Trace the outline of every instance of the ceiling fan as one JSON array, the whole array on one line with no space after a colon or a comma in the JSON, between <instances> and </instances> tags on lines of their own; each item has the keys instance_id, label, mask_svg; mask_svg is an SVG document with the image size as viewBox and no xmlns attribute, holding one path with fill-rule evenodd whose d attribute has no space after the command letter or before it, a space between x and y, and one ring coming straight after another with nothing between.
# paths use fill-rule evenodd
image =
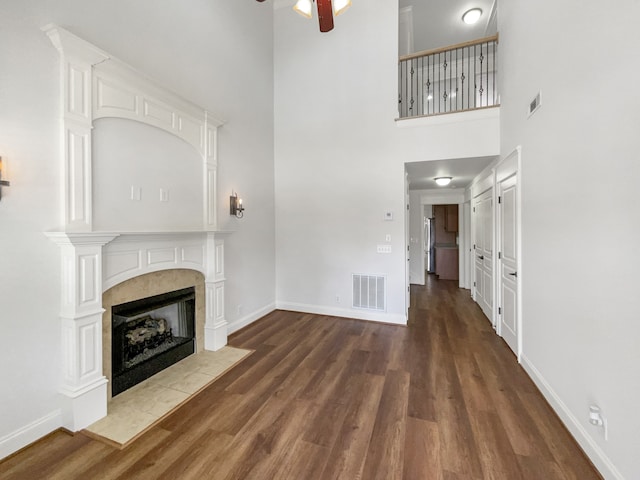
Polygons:
<instances>
[{"instance_id":1,"label":"ceiling fan","mask_svg":"<svg viewBox=\"0 0 640 480\"><path fill-rule=\"evenodd\" d=\"M321 32L330 32L334 27L333 15L337 16L344 12L347 8L351 6L351 0L332 0L318 0L298 0L292 9L306 18L312 18L312 3L317 2L317 7L319 22ZM256 0L259 2L263 2L266 0Z\"/></svg>"}]
</instances>

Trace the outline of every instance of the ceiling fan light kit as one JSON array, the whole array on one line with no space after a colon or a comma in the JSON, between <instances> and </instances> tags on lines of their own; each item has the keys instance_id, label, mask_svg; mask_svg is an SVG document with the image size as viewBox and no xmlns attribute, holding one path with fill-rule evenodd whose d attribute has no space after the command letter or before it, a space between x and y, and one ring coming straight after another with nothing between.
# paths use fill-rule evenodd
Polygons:
<instances>
[{"instance_id":1,"label":"ceiling fan light kit","mask_svg":"<svg viewBox=\"0 0 640 480\"><path fill-rule=\"evenodd\" d=\"M306 18L312 18L312 3L317 3L317 8L320 30L322 32L326 32L331 31L334 27L333 17L341 14L351 6L351 0L323 0L297 0L293 8L294 11ZM264 2L264 0L256 0L259 2Z\"/></svg>"},{"instance_id":2,"label":"ceiling fan light kit","mask_svg":"<svg viewBox=\"0 0 640 480\"><path fill-rule=\"evenodd\" d=\"M312 0L298 0L293 8L297 13L307 18L312 18Z\"/></svg>"}]
</instances>

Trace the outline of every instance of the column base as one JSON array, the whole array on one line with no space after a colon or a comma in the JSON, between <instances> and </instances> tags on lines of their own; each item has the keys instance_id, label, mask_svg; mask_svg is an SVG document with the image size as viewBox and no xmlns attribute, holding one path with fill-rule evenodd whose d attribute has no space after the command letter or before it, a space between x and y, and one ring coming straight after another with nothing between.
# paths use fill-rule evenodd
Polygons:
<instances>
[{"instance_id":1,"label":"column base","mask_svg":"<svg viewBox=\"0 0 640 480\"><path fill-rule=\"evenodd\" d=\"M227 345L227 321L214 326L209 326L205 325L204 344L205 350L216 351Z\"/></svg>"},{"instance_id":2,"label":"column base","mask_svg":"<svg viewBox=\"0 0 640 480\"><path fill-rule=\"evenodd\" d=\"M75 432L79 431L94 423L107 415L107 379L103 377L93 383L75 391L64 388L61 392L63 399L63 426L70 431Z\"/></svg>"}]
</instances>

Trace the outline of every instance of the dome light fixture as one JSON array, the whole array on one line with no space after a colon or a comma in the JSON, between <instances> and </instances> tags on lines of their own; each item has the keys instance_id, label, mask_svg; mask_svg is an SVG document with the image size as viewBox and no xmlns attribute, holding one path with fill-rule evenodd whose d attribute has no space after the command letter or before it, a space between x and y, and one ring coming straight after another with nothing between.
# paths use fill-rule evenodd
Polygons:
<instances>
[{"instance_id":1,"label":"dome light fixture","mask_svg":"<svg viewBox=\"0 0 640 480\"><path fill-rule=\"evenodd\" d=\"M434 179L438 186L445 186L449 185L452 179L452 177L437 177Z\"/></svg>"},{"instance_id":2,"label":"dome light fixture","mask_svg":"<svg viewBox=\"0 0 640 480\"><path fill-rule=\"evenodd\" d=\"M462 19L465 24L472 25L478 22L478 21L482 15L482 9L478 8L472 8L464 13L462 16Z\"/></svg>"}]
</instances>

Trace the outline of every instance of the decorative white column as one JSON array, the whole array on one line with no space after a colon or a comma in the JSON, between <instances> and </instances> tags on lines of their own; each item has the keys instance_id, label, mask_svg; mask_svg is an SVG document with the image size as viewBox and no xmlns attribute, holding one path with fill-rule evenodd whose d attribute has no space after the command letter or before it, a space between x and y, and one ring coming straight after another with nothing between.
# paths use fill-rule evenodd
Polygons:
<instances>
[{"instance_id":1,"label":"decorative white column","mask_svg":"<svg viewBox=\"0 0 640 480\"><path fill-rule=\"evenodd\" d=\"M60 391L64 398L64 427L71 431L78 431L107 415L107 379L103 376L102 361L102 315L104 311L102 307L102 247L118 236L105 234L57 233L46 234L50 239L60 246L62 271L61 293L62 375Z\"/></svg>"},{"instance_id":2,"label":"decorative white column","mask_svg":"<svg viewBox=\"0 0 640 480\"><path fill-rule=\"evenodd\" d=\"M52 25L48 25L43 28L60 54L61 68L61 83L63 144L65 195L63 222L65 231L79 231L88 232L92 230L92 173L91 150L92 108L92 90L93 86L92 71L93 66L108 59L108 55L96 47L65 30Z\"/></svg>"},{"instance_id":3,"label":"decorative white column","mask_svg":"<svg viewBox=\"0 0 640 480\"><path fill-rule=\"evenodd\" d=\"M204 188L204 198L205 202L204 209L204 231L213 231L217 229L217 160L217 142L218 128L222 123L215 119L206 111L205 118L205 126L206 136L204 162L204 177L205 181Z\"/></svg>"},{"instance_id":4,"label":"decorative white column","mask_svg":"<svg viewBox=\"0 0 640 480\"><path fill-rule=\"evenodd\" d=\"M216 236L214 232L208 232L206 242L206 252L207 264L205 278L206 302L205 343L205 349L214 351L219 349L227 344L227 322L225 318L224 297L224 284L225 280L224 271L224 241Z\"/></svg>"}]
</instances>

